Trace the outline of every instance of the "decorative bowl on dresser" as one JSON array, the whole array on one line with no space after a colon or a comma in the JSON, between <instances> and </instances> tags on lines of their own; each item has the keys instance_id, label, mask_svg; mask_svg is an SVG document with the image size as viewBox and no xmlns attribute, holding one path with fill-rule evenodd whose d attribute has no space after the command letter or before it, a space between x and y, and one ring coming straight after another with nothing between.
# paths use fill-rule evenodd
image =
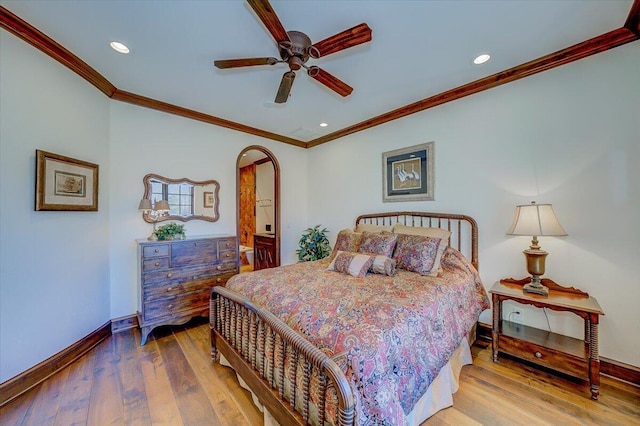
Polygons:
<instances>
[{"instance_id":1,"label":"decorative bowl on dresser","mask_svg":"<svg viewBox=\"0 0 640 426\"><path fill-rule=\"evenodd\" d=\"M141 303L138 319L141 330L141 345L145 344L148 336L154 328L163 325L179 325L185 323L195 316L207 317L209 313L209 299L212 287L219 285L225 285L228 279L239 272L239 248L237 236L231 235L207 235L209 236L190 237L184 240L172 240L158 241L138 240L138 276Z\"/></svg>"}]
</instances>

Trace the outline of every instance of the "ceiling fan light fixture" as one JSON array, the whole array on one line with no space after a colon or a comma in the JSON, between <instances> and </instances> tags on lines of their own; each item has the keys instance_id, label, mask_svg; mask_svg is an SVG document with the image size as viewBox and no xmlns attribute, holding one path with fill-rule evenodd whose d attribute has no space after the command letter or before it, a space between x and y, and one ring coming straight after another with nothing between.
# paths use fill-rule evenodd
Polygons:
<instances>
[{"instance_id":1,"label":"ceiling fan light fixture","mask_svg":"<svg viewBox=\"0 0 640 426\"><path fill-rule=\"evenodd\" d=\"M481 54L474 59L474 64L478 65L482 64L486 62L490 59L490 55L488 54Z\"/></svg>"},{"instance_id":2,"label":"ceiling fan light fixture","mask_svg":"<svg viewBox=\"0 0 640 426\"><path fill-rule=\"evenodd\" d=\"M110 44L111 48L112 48L116 51L123 54L126 54L130 52L130 50L127 46L122 43L116 41L112 41Z\"/></svg>"}]
</instances>

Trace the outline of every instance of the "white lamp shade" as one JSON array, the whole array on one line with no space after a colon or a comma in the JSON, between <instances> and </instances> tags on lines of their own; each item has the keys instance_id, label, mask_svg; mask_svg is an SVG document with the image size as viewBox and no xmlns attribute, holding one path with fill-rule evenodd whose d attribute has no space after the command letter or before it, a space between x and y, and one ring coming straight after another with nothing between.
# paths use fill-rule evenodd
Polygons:
<instances>
[{"instance_id":1,"label":"white lamp shade","mask_svg":"<svg viewBox=\"0 0 640 426\"><path fill-rule=\"evenodd\" d=\"M536 204L533 201L532 204L516 206L513 221L506 235L525 236L564 236L568 235L559 222L551 204Z\"/></svg>"},{"instance_id":2,"label":"white lamp shade","mask_svg":"<svg viewBox=\"0 0 640 426\"><path fill-rule=\"evenodd\" d=\"M139 210L148 211L152 210L152 205L150 200L148 199L141 199L138 209Z\"/></svg>"}]
</instances>

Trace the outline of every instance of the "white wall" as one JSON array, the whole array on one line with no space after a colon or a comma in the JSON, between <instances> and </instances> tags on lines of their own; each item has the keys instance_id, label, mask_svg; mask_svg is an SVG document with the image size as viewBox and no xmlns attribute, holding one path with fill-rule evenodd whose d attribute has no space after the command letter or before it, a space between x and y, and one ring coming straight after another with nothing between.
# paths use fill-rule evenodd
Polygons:
<instances>
[{"instance_id":1,"label":"white wall","mask_svg":"<svg viewBox=\"0 0 640 426\"><path fill-rule=\"evenodd\" d=\"M261 145L272 151L280 163L283 194L301 193L298 204L290 201L293 196L282 196L282 263L291 263L295 261L295 241L297 229L306 226L305 179L291 179L291 176L306 176L306 150L172 115L119 102L111 102L110 161L112 165L110 204L110 224L111 318L130 315L138 310L137 260L135 239L147 238L153 227L141 219L137 206L144 191L142 179L148 173L155 173L170 178L188 177L193 180L216 179L220 185L220 219L214 223L197 220L185 222L187 236L209 234L236 234L236 160L241 150L249 145Z\"/></svg>"},{"instance_id":2,"label":"white wall","mask_svg":"<svg viewBox=\"0 0 640 426\"><path fill-rule=\"evenodd\" d=\"M640 320L640 170L640 78L640 43L636 42L577 62L392 122L310 150L308 171L309 223L321 223L329 228L334 241L339 230L352 226L356 216L363 213L402 210L457 212L473 216L479 223L480 272L487 289L503 276L524 277L527 272L522 252L530 243L529 237L507 237L505 233L511 221L515 205L531 202L551 203L569 236L565 238L540 237L541 246L549 252L545 276L559 283L581 288L597 298L605 313L600 325L600 352L603 356L640 367L640 340L636 331ZM381 153L386 151L435 140L436 202L382 203ZM570 314L551 314L551 329L582 338L582 321ZM546 321L540 310L526 309L523 322L546 328ZM490 324L488 312L481 318Z\"/></svg>"},{"instance_id":3,"label":"white wall","mask_svg":"<svg viewBox=\"0 0 640 426\"><path fill-rule=\"evenodd\" d=\"M74 73L5 31L0 31L0 325L0 383L16 375L83 338L110 320L109 297L109 143L109 99ZM47 151L99 164L99 212L34 211L35 175L35 149Z\"/></svg>"}]
</instances>

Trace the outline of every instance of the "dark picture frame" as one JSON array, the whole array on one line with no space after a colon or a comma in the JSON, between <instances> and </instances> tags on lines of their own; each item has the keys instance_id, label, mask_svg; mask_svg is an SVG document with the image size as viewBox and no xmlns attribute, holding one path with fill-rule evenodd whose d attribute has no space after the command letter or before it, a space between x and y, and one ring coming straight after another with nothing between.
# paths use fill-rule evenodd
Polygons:
<instances>
[{"instance_id":1,"label":"dark picture frame","mask_svg":"<svg viewBox=\"0 0 640 426\"><path fill-rule=\"evenodd\" d=\"M434 167L435 160L434 141L382 153L383 185L383 202L420 201L434 201L435 180Z\"/></svg>"},{"instance_id":2,"label":"dark picture frame","mask_svg":"<svg viewBox=\"0 0 640 426\"><path fill-rule=\"evenodd\" d=\"M36 178L35 211L98 211L98 192L99 166L96 164L36 149Z\"/></svg>"}]
</instances>

